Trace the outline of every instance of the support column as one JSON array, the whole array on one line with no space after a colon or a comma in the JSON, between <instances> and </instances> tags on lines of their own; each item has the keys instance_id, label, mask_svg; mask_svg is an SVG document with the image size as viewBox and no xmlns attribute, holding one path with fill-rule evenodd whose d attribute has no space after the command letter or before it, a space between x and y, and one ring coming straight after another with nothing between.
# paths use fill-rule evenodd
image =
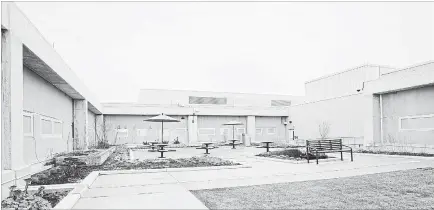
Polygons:
<instances>
[{"instance_id":1,"label":"support column","mask_svg":"<svg viewBox=\"0 0 434 210\"><path fill-rule=\"evenodd\" d=\"M198 129L197 122L197 116L189 116L187 117L188 121L188 144L191 145L196 144L197 142L197 127Z\"/></svg>"},{"instance_id":2,"label":"support column","mask_svg":"<svg viewBox=\"0 0 434 210\"><path fill-rule=\"evenodd\" d=\"M95 126L96 142L97 146L101 141L106 141L105 137L107 137L104 134L105 130L104 117L102 114L95 116Z\"/></svg>"},{"instance_id":3,"label":"support column","mask_svg":"<svg viewBox=\"0 0 434 210\"><path fill-rule=\"evenodd\" d=\"M82 99L84 100L74 100L74 111L73 109L74 114L73 117L74 127L73 134L74 132L73 146L73 150L88 150L88 145L89 145L87 133L88 125L88 104L87 100Z\"/></svg>"},{"instance_id":4,"label":"support column","mask_svg":"<svg viewBox=\"0 0 434 210\"><path fill-rule=\"evenodd\" d=\"M250 146L251 144L251 142L255 142L256 130L256 123L255 116L247 116L247 135L248 135L245 142L245 146Z\"/></svg>"},{"instance_id":5,"label":"support column","mask_svg":"<svg viewBox=\"0 0 434 210\"><path fill-rule=\"evenodd\" d=\"M23 149L23 67L23 45L21 41L7 30L2 29L2 63L1 84L2 94L1 110L2 114L1 123L2 129L1 136L2 144L2 160L3 164L2 168L7 170L14 169L18 169L24 166Z\"/></svg>"},{"instance_id":6,"label":"support column","mask_svg":"<svg viewBox=\"0 0 434 210\"><path fill-rule=\"evenodd\" d=\"M372 146L374 143L377 144L379 143L381 137L380 135L381 131L380 124L380 100L378 95L374 95L370 94L365 96L365 106L366 108L364 132L364 146Z\"/></svg>"}]
</instances>

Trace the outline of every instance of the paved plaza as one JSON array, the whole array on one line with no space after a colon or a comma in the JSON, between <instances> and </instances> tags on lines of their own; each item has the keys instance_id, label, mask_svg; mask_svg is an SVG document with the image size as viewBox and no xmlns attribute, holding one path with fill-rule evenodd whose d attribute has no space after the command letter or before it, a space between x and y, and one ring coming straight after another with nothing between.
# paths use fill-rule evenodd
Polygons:
<instances>
[{"instance_id":1,"label":"paved plaza","mask_svg":"<svg viewBox=\"0 0 434 210\"><path fill-rule=\"evenodd\" d=\"M361 154L354 154L354 162L350 161L349 154L344 154L344 162L337 158L333 158L328 161L320 161L318 166L314 162L297 164L260 158L253 156L265 150L253 147L240 147L234 150L227 147L221 147L210 151L210 155L252 166L249 168L210 170L180 171L145 173L100 175L84 193L75 205L73 209L142 209L146 208L153 209L207 209L189 190L194 190L233 187L303 181L344 177L395 171L428 167L434 167L434 158ZM172 158L179 158L203 155L204 151L193 148L178 148L176 152L169 152L166 156ZM159 154L145 151L132 152L134 159L156 158Z\"/></svg>"}]
</instances>

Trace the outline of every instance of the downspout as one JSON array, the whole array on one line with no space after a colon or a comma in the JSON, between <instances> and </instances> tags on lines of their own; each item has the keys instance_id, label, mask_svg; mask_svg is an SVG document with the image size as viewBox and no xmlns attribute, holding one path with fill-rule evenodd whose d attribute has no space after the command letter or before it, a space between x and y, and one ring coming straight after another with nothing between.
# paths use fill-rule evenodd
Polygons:
<instances>
[{"instance_id":1,"label":"downspout","mask_svg":"<svg viewBox=\"0 0 434 210\"><path fill-rule=\"evenodd\" d=\"M383 104L382 95L381 93L379 97L380 101L380 136L381 134L380 139L382 146L384 142L382 141L384 140L383 133Z\"/></svg>"}]
</instances>

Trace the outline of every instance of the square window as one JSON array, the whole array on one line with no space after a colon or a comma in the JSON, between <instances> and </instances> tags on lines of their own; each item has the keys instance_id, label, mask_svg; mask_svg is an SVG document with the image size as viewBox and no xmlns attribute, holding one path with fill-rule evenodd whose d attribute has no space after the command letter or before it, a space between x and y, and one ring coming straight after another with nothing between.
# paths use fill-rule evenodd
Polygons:
<instances>
[{"instance_id":1,"label":"square window","mask_svg":"<svg viewBox=\"0 0 434 210\"><path fill-rule=\"evenodd\" d=\"M256 135L262 135L262 128L256 128Z\"/></svg>"},{"instance_id":2,"label":"square window","mask_svg":"<svg viewBox=\"0 0 434 210\"><path fill-rule=\"evenodd\" d=\"M272 135L276 134L276 128L267 128L267 133L268 135Z\"/></svg>"},{"instance_id":3,"label":"square window","mask_svg":"<svg viewBox=\"0 0 434 210\"><path fill-rule=\"evenodd\" d=\"M117 137L128 137L128 129L116 129L117 135Z\"/></svg>"},{"instance_id":4,"label":"square window","mask_svg":"<svg viewBox=\"0 0 434 210\"><path fill-rule=\"evenodd\" d=\"M222 136L226 135L229 135L229 128L220 128L220 135L224 135Z\"/></svg>"},{"instance_id":5,"label":"square window","mask_svg":"<svg viewBox=\"0 0 434 210\"><path fill-rule=\"evenodd\" d=\"M63 123L59 122L54 121L53 123L54 133L52 134L59 135L61 136L62 134L62 124Z\"/></svg>"},{"instance_id":6,"label":"square window","mask_svg":"<svg viewBox=\"0 0 434 210\"><path fill-rule=\"evenodd\" d=\"M137 129L137 136L143 136L141 137L147 136L148 129Z\"/></svg>"},{"instance_id":7,"label":"square window","mask_svg":"<svg viewBox=\"0 0 434 210\"><path fill-rule=\"evenodd\" d=\"M236 128L236 131L238 135L240 135L244 133L245 133L245 128Z\"/></svg>"},{"instance_id":8,"label":"square window","mask_svg":"<svg viewBox=\"0 0 434 210\"><path fill-rule=\"evenodd\" d=\"M41 119L42 134L49 135L53 134L53 131L52 124L51 120L47 119Z\"/></svg>"},{"instance_id":9,"label":"square window","mask_svg":"<svg viewBox=\"0 0 434 210\"><path fill-rule=\"evenodd\" d=\"M24 114L23 117L23 132L24 136L33 136L33 116L30 114Z\"/></svg>"},{"instance_id":10,"label":"square window","mask_svg":"<svg viewBox=\"0 0 434 210\"><path fill-rule=\"evenodd\" d=\"M215 129L213 128L200 128L199 131L199 135L215 135Z\"/></svg>"}]
</instances>

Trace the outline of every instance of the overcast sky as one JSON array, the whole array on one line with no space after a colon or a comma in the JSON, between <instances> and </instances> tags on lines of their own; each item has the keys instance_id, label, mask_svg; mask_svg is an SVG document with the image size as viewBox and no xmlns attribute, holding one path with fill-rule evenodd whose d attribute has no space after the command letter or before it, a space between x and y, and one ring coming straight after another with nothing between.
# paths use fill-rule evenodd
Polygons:
<instances>
[{"instance_id":1,"label":"overcast sky","mask_svg":"<svg viewBox=\"0 0 434 210\"><path fill-rule=\"evenodd\" d=\"M17 4L41 32L90 90L102 101L137 101L139 88L191 89L196 90L304 95L304 81L327 74L340 71L366 63L386 65L400 68L434 59L434 3L415 3L403 2L399 3L381 2L360 3L276 2L175 2L18 2Z\"/></svg>"}]
</instances>

